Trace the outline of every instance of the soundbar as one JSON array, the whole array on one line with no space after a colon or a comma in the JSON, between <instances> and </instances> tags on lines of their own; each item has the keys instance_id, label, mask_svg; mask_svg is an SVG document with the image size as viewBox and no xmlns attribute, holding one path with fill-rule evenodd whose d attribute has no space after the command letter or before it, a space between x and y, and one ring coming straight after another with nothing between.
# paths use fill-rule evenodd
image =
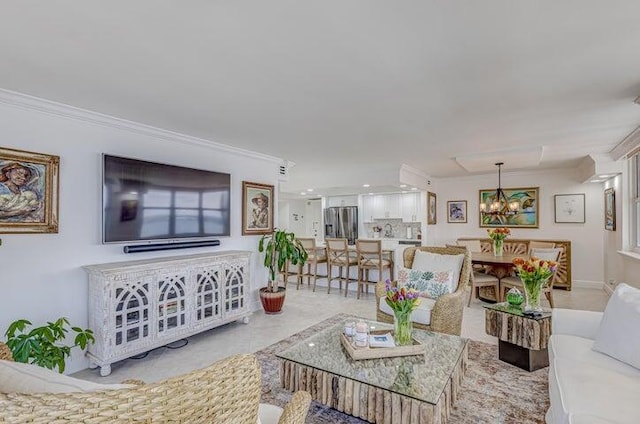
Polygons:
<instances>
[{"instance_id":1,"label":"soundbar","mask_svg":"<svg viewBox=\"0 0 640 424\"><path fill-rule=\"evenodd\" d=\"M137 245L130 245L123 248L124 253L131 253L178 249L201 247L217 246L221 245L219 240L206 240L204 241L192 241L168 243L143 244Z\"/></svg>"}]
</instances>

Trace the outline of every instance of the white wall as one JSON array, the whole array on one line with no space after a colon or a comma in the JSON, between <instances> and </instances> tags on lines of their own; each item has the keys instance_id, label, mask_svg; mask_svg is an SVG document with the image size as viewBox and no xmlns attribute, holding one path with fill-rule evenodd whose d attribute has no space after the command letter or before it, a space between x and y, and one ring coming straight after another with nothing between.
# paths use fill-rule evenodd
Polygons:
<instances>
[{"instance_id":1,"label":"white wall","mask_svg":"<svg viewBox=\"0 0 640 424\"><path fill-rule=\"evenodd\" d=\"M518 187L539 187L539 229L512 229L512 238L535 238L566 239L572 241L572 273L573 283L592 285L604 283L603 257L604 253L603 237L604 229L604 205L602 185L591 183L583 184L578 181L573 171L546 170L537 172L502 173L503 188ZM427 227L427 244L432 245L440 245L453 242L460 237L487 237L486 228L479 228L479 190L496 188L497 182L497 175L487 175L459 178L439 179L434 185L433 191L437 194L437 225ZM554 194L585 193L586 211L586 224L554 224ZM468 200L468 222L464 224L447 223L446 204L450 200Z\"/></svg>"},{"instance_id":2,"label":"white wall","mask_svg":"<svg viewBox=\"0 0 640 424\"><path fill-rule=\"evenodd\" d=\"M73 325L86 327L88 323L87 293L88 279L81 266L90 264L236 249L256 251L258 236L241 237L241 203L242 181L246 180L277 185L277 167L279 160L261 155L252 155L175 140L159 131L157 135L149 129L124 129L89 122L90 119L74 119L0 103L0 135L3 147L32 151L60 156L60 225L58 234L2 234L0 250L0 330L3 334L9 323L19 318L26 318L39 325L62 316L68 317ZM106 153L171 164L230 173L232 186L231 203L231 237L222 238L220 247L131 254L127 255L122 252L122 245L101 245L101 155ZM266 281L266 271L258 262L258 254L252 256L251 281L251 309L259 308L257 289ZM88 364L77 348L74 352L66 372L73 372L85 368Z\"/></svg>"}]
</instances>

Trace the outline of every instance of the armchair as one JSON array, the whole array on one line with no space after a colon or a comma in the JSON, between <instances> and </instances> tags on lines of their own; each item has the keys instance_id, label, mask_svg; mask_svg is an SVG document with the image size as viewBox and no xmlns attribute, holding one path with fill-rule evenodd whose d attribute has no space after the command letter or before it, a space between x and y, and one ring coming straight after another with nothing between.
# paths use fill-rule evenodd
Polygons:
<instances>
[{"instance_id":1,"label":"armchair","mask_svg":"<svg viewBox=\"0 0 640 424\"><path fill-rule=\"evenodd\" d=\"M413 325L415 328L456 335L460 335L462 326L462 318L465 300L465 289L469 283L471 272L471 256L466 247L444 247L422 246L420 247L411 247L404 250L403 258L404 268L411 268L417 250L444 255L457 255L464 254L463 260L457 287L455 291L441 296L430 305L430 318L428 326L414 321ZM377 282L376 287L376 304L377 320L382 322L393 323L395 319L392 315L381 310L381 301L385 296L385 282Z\"/></svg>"},{"instance_id":2,"label":"armchair","mask_svg":"<svg viewBox=\"0 0 640 424\"><path fill-rule=\"evenodd\" d=\"M53 422L60 423L149 423L153 422L243 424L258 422L261 391L261 371L255 355L242 354L233 356L217 362L205 368L160 382L146 385L137 385L119 389L84 392L52 393L0 393L0 422L45 424ZM310 404L310 395L306 392L295 392L290 402L282 411L278 410L265 421L261 415L262 423L303 424ZM0 359L11 360L10 353L4 344L0 343Z\"/></svg>"}]
</instances>

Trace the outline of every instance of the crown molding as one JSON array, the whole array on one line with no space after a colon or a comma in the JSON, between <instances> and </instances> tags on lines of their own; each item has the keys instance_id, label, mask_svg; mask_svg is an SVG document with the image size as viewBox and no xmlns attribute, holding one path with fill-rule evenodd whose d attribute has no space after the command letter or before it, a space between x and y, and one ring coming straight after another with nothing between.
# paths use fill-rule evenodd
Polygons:
<instances>
[{"instance_id":1,"label":"crown molding","mask_svg":"<svg viewBox=\"0 0 640 424\"><path fill-rule=\"evenodd\" d=\"M610 151L609 153L612 159L616 161L626 156L631 152L640 148L640 127L637 127Z\"/></svg>"},{"instance_id":2,"label":"crown molding","mask_svg":"<svg viewBox=\"0 0 640 424\"><path fill-rule=\"evenodd\" d=\"M209 140L191 136L112 116L36 97L0 88L0 104L5 104L10 106L37 112L53 116L65 118L100 126L113 128L151 137L160 140L202 146L238 155L275 163L282 163L284 159L276 157L228 145Z\"/></svg>"}]
</instances>

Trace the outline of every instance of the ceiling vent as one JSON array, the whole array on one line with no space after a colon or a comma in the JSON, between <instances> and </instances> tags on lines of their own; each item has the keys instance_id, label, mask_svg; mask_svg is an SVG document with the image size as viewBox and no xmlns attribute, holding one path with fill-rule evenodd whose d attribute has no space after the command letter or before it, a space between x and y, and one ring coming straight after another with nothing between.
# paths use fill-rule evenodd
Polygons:
<instances>
[{"instance_id":1,"label":"ceiling vent","mask_svg":"<svg viewBox=\"0 0 640 424\"><path fill-rule=\"evenodd\" d=\"M284 162L279 165L278 172L278 180L281 181L288 181L289 179L289 167L288 162Z\"/></svg>"}]
</instances>

